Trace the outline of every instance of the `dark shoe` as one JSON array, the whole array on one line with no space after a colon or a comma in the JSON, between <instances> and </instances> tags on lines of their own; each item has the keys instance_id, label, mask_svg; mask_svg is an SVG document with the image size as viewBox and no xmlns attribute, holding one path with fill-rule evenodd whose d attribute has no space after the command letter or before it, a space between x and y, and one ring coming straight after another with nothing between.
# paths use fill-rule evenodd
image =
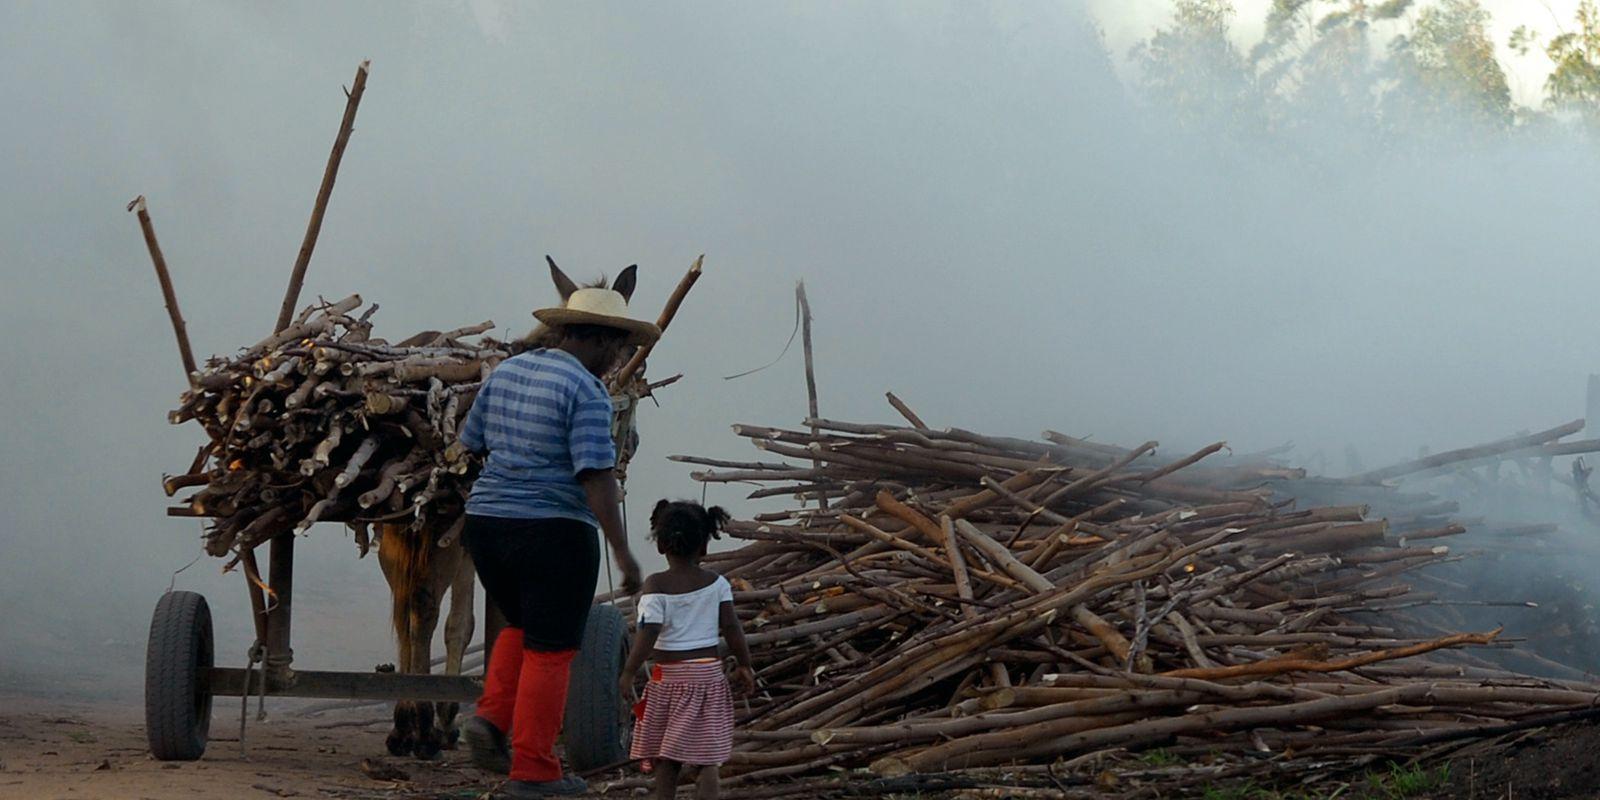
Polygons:
<instances>
[{"instance_id":1,"label":"dark shoe","mask_svg":"<svg viewBox=\"0 0 1600 800\"><path fill-rule=\"evenodd\" d=\"M467 745L472 763L479 768L498 775L508 774L510 770L511 757L506 735L494 725L481 717L474 715L462 722L462 735Z\"/></svg>"},{"instance_id":2,"label":"dark shoe","mask_svg":"<svg viewBox=\"0 0 1600 800\"><path fill-rule=\"evenodd\" d=\"M497 796L509 800L525 800L555 796L568 796L586 794L589 788L582 778L568 774L558 780L542 782L518 781L509 781L502 786Z\"/></svg>"}]
</instances>

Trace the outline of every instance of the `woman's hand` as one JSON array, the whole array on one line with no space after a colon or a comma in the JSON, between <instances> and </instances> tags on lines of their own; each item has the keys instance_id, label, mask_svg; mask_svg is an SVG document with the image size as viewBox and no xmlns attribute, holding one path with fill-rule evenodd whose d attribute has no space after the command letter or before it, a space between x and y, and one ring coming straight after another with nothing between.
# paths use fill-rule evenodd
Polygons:
<instances>
[{"instance_id":1,"label":"woman's hand","mask_svg":"<svg viewBox=\"0 0 1600 800\"><path fill-rule=\"evenodd\" d=\"M755 676L751 666L741 665L736 667L730 679L730 687L736 697L747 697L755 691Z\"/></svg>"},{"instance_id":2,"label":"woman's hand","mask_svg":"<svg viewBox=\"0 0 1600 800\"><path fill-rule=\"evenodd\" d=\"M640 590L642 582L641 569L629 550L617 550L616 555L619 569L622 574L622 591L628 595L637 595Z\"/></svg>"}]
</instances>

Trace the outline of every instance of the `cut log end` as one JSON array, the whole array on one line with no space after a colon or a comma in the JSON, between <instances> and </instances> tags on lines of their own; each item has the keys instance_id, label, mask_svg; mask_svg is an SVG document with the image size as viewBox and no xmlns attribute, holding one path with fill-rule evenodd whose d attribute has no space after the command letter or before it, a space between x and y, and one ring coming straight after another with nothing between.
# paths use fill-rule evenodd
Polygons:
<instances>
[{"instance_id":1,"label":"cut log end","mask_svg":"<svg viewBox=\"0 0 1600 800\"><path fill-rule=\"evenodd\" d=\"M873 761L869 766L869 770L874 774L880 777L887 778L903 777L912 774L913 770L910 764L900 758L890 756Z\"/></svg>"}]
</instances>

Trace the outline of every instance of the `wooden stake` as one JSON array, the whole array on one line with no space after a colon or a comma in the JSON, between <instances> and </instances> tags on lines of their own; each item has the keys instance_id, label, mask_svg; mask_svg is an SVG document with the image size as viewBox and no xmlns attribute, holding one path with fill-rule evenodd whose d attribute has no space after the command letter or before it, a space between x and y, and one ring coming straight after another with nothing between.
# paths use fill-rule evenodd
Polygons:
<instances>
[{"instance_id":1,"label":"wooden stake","mask_svg":"<svg viewBox=\"0 0 1600 800\"><path fill-rule=\"evenodd\" d=\"M1590 373L1588 380L1586 399L1586 426L1600 426L1600 375Z\"/></svg>"},{"instance_id":2,"label":"wooden stake","mask_svg":"<svg viewBox=\"0 0 1600 800\"><path fill-rule=\"evenodd\" d=\"M800 310L801 318L804 366L807 389L809 414L808 419L815 420L820 418L814 368L811 328L812 317L803 281L798 281L796 288L796 295ZM828 507L828 500L826 490L818 493L819 507L825 511ZM814 436L820 433L818 426L814 424L810 427ZM814 464L819 470L821 466L820 460L814 460Z\"/></svg>"},{"instance_id":3,"label":"wooden stake","mask_svg":"<svg viewBox=\"0 0 1600 800\"><path fill-rule=\"evenodd\" d=\"M674 318L685 297L700 277L704 257L702 253L695 261L669 297L668 301L657 320L657 327L664 333ZM655 342L640 347L623 367L614 377L609 388L613 394L628 385L652 350Z\"/></svg>"},{"instance_id":4,"label":"wooden stake","mask_svg":"<svg viewBox=\"0 0 1600 800\"><path fill-rule=\"evenodd\" d=\"M158 243L148 211L145 196L139 195L128 206L128 210L136 212L158 279L177 342L187 381L193 386L197 368L188 337L185 322L182 317L164 257Z\"/></svg>"},{"instance_id":5,"label":"wooden stake","mask_svg":"<svg viewBox=\"0 0 1600 800\"><path fill-rule=\"evenodd\" d=\"M340 129L333 146L317 196L305 236L292 272L291 279L273 331L278 332L289 326L298 302L306 271L317 240L344 151L353 129L353 123L366 83L370 61L365 59L358 67L351 89L347 93L347 103Z\"/></svg>"}]
</instances>

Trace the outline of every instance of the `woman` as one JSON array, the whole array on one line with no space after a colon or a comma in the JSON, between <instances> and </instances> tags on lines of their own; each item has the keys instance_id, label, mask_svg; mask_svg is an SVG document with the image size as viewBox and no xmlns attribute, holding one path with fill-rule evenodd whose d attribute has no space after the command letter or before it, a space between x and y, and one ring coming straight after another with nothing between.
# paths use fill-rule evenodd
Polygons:
<instances>
[{"instance_id":1,"label":"woman","mask_svg":"<svg viewBox=\"0 0 1600 800\"><path fill-rule=\"evenodd\" d=\"M612 287L578 288L551 260L550 267L564 306L533 312L549 329L540 340L554 345L531 350L500 363L480 389L460 432L461 445L485 456L484 467L470 494L463 538L487 594L505 614L508 624L495 641L476 715L462 725L475 764L510 776L502 795L513 798L584 793L582 778L565 774L552 749L562 726L571 661L580 647L600 564L596 526L607 536L622 574L624 591L637 592L641 573L627 543L619 508L621 490L614 473L616 451L611 437L612 403L600 378L614 367L627 347L652 342L660 335L655 325L627 317L627 303L636 282L635 266L625 270ZM513 755L506 753L509 730Z\"/></svg>"}]
</instances>

